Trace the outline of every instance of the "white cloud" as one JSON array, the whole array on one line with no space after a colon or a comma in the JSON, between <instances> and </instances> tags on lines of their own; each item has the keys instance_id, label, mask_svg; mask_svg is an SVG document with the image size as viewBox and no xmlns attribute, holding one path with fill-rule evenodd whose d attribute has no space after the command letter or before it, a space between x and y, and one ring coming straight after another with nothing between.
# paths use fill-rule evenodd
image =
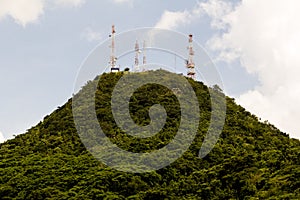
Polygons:
<instances>
[{"instance_id":1,"label":"white cloud","mask_svg":"<svg viewBox=\"0 0 300 200\"><path fill-rule=\"evenodd\" d=\"M59 6L65 6L78 7L85 3L85 0L55 0L55 4Z\"/></svg>"},{"instance_id":2,"label":"white cloud","mask_svg":"<svg viewBox=\"0 0 300 200\"><path fill-rule=\"evenodd\" d=\"M154 27L158 28L173 29L178 27L181 24L189 23L191 17L188 11L179 12L181 11L176 12L168 11L164 11L164 12L161 18Z\"/></svg>"},{"instance_id":3,"label":"white cloud","mask_svg":"<svg viewBox=\"0 0 300 200\"><path fill-rule=\"evenodd\" d=\"M200 4L196 4L196 5L192 10L176 11L171 11L165 10L160 19L156 24L155 27L158 28L171 29L175 29L180 26L183 25L189 24L194 20L201 16L202 12L202 7L201 9Z\"/></svg>"},{"instance_id":4,"label":"white cloud","mask_svg":"<svg viewBox=\"0 0 300 200\"><path fill-rule=\"evenodd\" d=\"M133 8L134 6L134 0L112 0L113 3L117 5L124 6L124 5L130 7L128 8Z\"/></svg>"},{"instance_id":5,"label":"white cloud","mask_svg":"<svg viewBox=\"0 0 300 200\"><path fill-rule=\"evenodd\" d=\"M39 17L44 14L46 6L52 6L50 5L54 4L54 6L63 7L69 6L73 7L77 7L81 5L86 1L84 0L54 0L56 1L50 0L29 0L31 1L25 0L0 0L0 20L9 17L14 18L15 22L23 26L24 27L29 23L33 23L38 21Z\"/></svg>"},{"instance_id":6,"label":"white cloud","mask_svg":"<svg viewBox=\"0 0 300 200\"><path fill-rule=\"evenodd\" d=\"M224 16L232 11L233 7L232 3L223 1L221 0L210 0L206 2L200 2L196 4L195 5L191 10L177 11L171 11L165 10L160 19L155 26L156 27L158 28L175 29L179 26L189 24L194 20L199 18L200 17L205 13L212 18L212 21L211 26L214 28L224 29L226 24L224 21L225 20Z\"/></svg>"},{"instance_id":7,"label":"white cloud","mask_svg":"<svg viewBox=\"0 0 300 200\"><path fill-rule=\"evenodd\" d=\"M132 0L113 0L113 2L118 4L127 3L131 3L134 1Z\"/></svg>"},{"instance_id":8,"label":"white cloud","mask_svg":"<svg viewBox=\"0 0 300 200\"><path fill-rule=\"evenodd\" d=\"M95 41L99 41L103 39L103 37L101 33L93 30L92 28L88 27L82 32L81 36L83 36L81 37L89 41L90 42Z\"/></svg>"},{"instance_id":9,"label":"white cloud","mask_svg":"<svg viewBox=\"0 0 300 200\"><path fill-rule=\"evenodd\" d=\"M6 140L5 139L3 135L1 131L0 134L0 143L2 143Z\"/></svg>"},{"instance_id":10,"label":"white cloud","mask_svg":"<svg viewBox=\"0 0 300 200\"><path fill-rule=\"evenodd\" d=\"M230 1L214 0L210 0L206 2L199 3L199 7L209 16L210 16L212 20L211 25L214 28L220 29L224 29L226 24L226 18L225 16L232 11L233 7L232 3L228 2Z\"/></svg>"},{"instance_id":11,"label":"white cloud","mask_svg":"<svg viewBox=\"0 0 300 200\"><path fill-rule=\"evenodd\" d=\"M31 0L30 3L26 0L1 0L0 3L0 20L8 16L12 17L17 23L23 26L30 22L35 22L37 21L39 16L43 14L44 10L44 5L42 0Z\"/></svg>"},{"instance_id":12,"label":"white cloud","mask_svg":"<svg viewBox=\"0 0 300 200\"><path fill-rule=\"evenodd\" d=\"M298 125L300 118L300 66L300 58L299 54L300 50L300 24L297 19L300 19L300 1L296 0L289 0L285 1L277 0L244 0L232 10L228 10L215 15L211 14L212 22L215 20L219 21L221 25L212 26L218 30L222 30L220 35L214 37L207 43L211 49L219 52L219 59L227 62L231 62L238 59L242 65L250 73L255 73L259 78L261 85L256 87L255 90L249 91L239 97L237 101L242 105L259 116L273 123L282 130L290 133L292 137L300 138L300 130ZM210 9L206 9L207 13L215 13L209 11ZM217 1L211 0L207 4Z\"/></svg>"}]
</instances>

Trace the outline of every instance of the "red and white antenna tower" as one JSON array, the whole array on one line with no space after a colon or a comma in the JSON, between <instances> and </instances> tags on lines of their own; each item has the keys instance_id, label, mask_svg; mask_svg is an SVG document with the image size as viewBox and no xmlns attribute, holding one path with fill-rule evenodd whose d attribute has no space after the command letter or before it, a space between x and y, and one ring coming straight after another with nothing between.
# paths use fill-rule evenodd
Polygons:
<instances>
[{"instance_id":1,"label":"red and white antenna tower","mask_svg":"<svg viewBox=\"0 0 300 200\"><path fill-rule=\"evenodd\" d=\"M188 68L187 76L193 79L195 79L195 65L193 59L194 55L193 44L193 36L191 33L189 36L189 45L188 47L189 55L188 59L186 63L186 67Z\"/></svg>"},{"instance_id":2,"label":"red and white antenna tower","mask_svg":"<svg viewBox=\"0 0 300 200\"><path fill-rule=\"evenodd\" d=\"M140 51L139 47L138 40L136 40L135 47L135 64L134 69L135 71L139 71L139 55Z\"/></svg>"},{"instance_id":3,"label":"red and white antenna tower","mask_svg":"<svg viewBox=\"0 0 300 200\"><path fill-rule=\"evenodd\" d=\"M117 59L115 55L115 36L116 30L115 32L115 27L116 26L112 25L112 32L110 36L111 38L111 47L110 45L111 51L110 62L111 72L115 72L119 71L119 67L116 67L116 61Z\"/></svg>"}]
</instances>

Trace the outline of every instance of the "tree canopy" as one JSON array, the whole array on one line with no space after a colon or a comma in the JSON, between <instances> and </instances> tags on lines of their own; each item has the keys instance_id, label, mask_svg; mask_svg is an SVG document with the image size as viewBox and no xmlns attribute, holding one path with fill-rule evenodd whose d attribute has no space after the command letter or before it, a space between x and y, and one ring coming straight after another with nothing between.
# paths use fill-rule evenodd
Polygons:
<instances>
[{"instance_id":1,"label":"tree canopy","mask_svg":"<svg viewBox=\"0 0 300 200\"><path fill-rule=\"evenodd\" d=\"M0 199L300 199L300 141L289 138L288 134L282 132L269 123L260 122L257 117L235 103L233 98L226 97L227 108L225 125L217 143L211 152L201 160L198 155L210 121L211 107L209 88L202 83L188 78L199 100L200 120L198 131L195 139L189 148L182 156L169 166L152 172L139 174L120 172L105 165L94 158L86 149L76 131L72 113L72 99L49 115L44 118L41 122L24 133L0 145ZM167 119L162 131L150 138L142 139L135 138L124 133L114 122L109 103L114 86L122 76L124 72L101 75L88 83L82 88L81 93L87 92L97 86L96 97L96 112L99 123L107 136L114 143L126 150L134 152L146 152L163 147L172 140L180 122L180 109L174 93L166 88L153 84L148 84L140 88L135 92L130 101L130 113L136 124L145 125L149 123L149 108L154 104L159 103L164 106L167 112ZM216 85L213 90L220 95L224 95Z\"/></svg>"}]
</instances>

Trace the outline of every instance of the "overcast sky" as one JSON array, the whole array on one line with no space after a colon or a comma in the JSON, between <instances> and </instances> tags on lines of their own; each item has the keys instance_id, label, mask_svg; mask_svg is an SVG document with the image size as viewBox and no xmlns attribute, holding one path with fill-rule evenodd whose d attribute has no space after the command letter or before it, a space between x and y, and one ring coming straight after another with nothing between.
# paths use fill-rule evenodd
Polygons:
<instances>
[{"instance_id":1,"label":"overcast sky","mask_svg":"<svg viewBox=\"0 0 300 200\"><path fill-rule=\"evenodd\" d=\"M300 114L300 37L300 0L245 0L241 1L215 0L190 1L173 0L35 0L0 0L0 90L1 94L0 107L0 141L10 138L25 131L35 125L59 106L65 103L72 95L77 72L82 62L97 45L107 39L112 24L116 25L117 33L140 27L159 27L178 31L186 34L193 33L195 38L207 51L209 55L214 61L222 77L226 94L235 98L237 102L259 117L270 122L295 138L300 138L299 126Z\"/></svg>"}]
</instances>

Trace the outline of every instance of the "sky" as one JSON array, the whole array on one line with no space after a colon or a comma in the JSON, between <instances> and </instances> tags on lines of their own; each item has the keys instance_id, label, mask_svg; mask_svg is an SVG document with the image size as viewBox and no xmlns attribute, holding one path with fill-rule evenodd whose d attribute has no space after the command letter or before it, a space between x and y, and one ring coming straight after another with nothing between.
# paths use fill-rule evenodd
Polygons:
<instances>
[{"instance_id":1,"label":"sky","mask_svg":"<svg viewBox=\"0 0 300 200\"><path fill-rule=\"evenodd\" d=\"M83 61L97 45L108 39L112 23L116 25L117 33L144 27L155 27L179 31L186 35L192 33L196 41L203 46L214 62L223 80L225 93L235 99L238 103L263 120L267 120L294 138L300 138L298 123L300 119L300 55L300 23L296 20L300 19L300 1L296 0L198 0L181 1L177 0L100 0L13 0L0 0L0 142L20 134L35 125L59 106L63 105L72 95L77 73Z\"/></svg>"}]
</instances>

